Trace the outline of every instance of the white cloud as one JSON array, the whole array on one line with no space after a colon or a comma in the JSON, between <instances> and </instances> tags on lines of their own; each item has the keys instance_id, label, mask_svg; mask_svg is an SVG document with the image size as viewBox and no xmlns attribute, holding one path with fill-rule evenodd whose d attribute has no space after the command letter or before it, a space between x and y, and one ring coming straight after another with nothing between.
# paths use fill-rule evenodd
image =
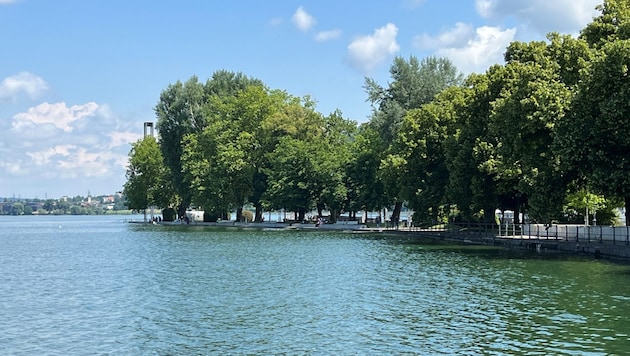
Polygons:
<instances>
[{"instance_id":1,"label":"white cloud","mask_svg":"<svg viewBox=\"0 0 630 356\"><path fill-rule=\"evenodd\" d=\"M71 145L65 144L67 145L60 145L47 149L43 151L33 152L27 152L27 155L32 158L33 162L37 165L41 165L49 163L51 157L58 156L62 156L66 157L70 155L70 150L77 148L75 145Z\"/></svg>"},{"instance_id":2,"label":"white cloud","mask_svg":"<svg viewBox=\"0 0 630 356\"><path fill-rule=\"evenodd\" d=\"M413 41L416 48L423 49L454 48L460 48L466 46L475 35L475 31L472 25L461 23L456 24L454 28L445 31L436 36L432 36L428 34L419 35L414 37Z\"/></svg>"},{"instance_id":3,"label":"white cloud","mask_svg":"<svg viewBox=\"0 0 630 356\"><path fill-rule=\"evenodd\" d=\"M436 36L432 36L425 34L415 37L414 44L418 49L425 50L433 50L435 55L448 58L456 65L458 69L467 74L474 72L480 73L485 71L491 65L504 62L503 56L506 48L514 39L516 33L516 29L502 29L498 27L483 26L474 30L472 26L459 23L453 28L441 33Z\"/></svg>"},{"instance_id":4,"label":"white cloud","mask_svg":"<svg viewBox=\"0 0 630 356\"><path fill-rule=\"evenodd\" d=\"M0 147L2 158L0 162L0 177L20 177L13 180L13 186L4 185L4 193L17 192L24 187L31 189L44 189L41 194L64 190L71 194L98 186L107 187L112 190L120 190L124 180L124 175L131 143L136 141L142 137L142 123L119 119L109 105L91 102L81 105L70 106L62 103L43 103L13 117L13 122L7 122L4 127L12 133L6 136ZM55 182L53 186L42 184L43 180Z\"/></svg>"},{"instance_id":5,"label":"white cloud","mask_svg":"<svg viewBox=\"0 0 630 356\"><path fill-rule=\"evenodd\" d=\"M25 176L29 174L29 171L25 168L23 166L23 161L21 160L16 160L8 161L4 160L6 161L0 161L0 168L4 169L4 171L11 175L18 176Z\"/></svg>"},{"instance_id":6,"label":"white cloud","mask_svg":"<svg viewBox=\"0 0 630 356\"><path fill-rule=\"evenodd\" d=\"M303 7L299 7L293 15L292 17L292 21L298 29L305 32L311 29L316 23L316 21L313 16L312 16L305 11Z\"/></svg>"},{"instance_id":7,"label":"white cloud","mask_svg":"<svg viewBox=\"0 0 630 356\"><path fill-rule=\"evenodd\" d=\"M112 163L118 161L119 159L118 155L110 152L89 152L86 148L78 147L73 150L65 159L61 159L57 161L57 165L60 171L61 176L64 177L72 178L80 176L87 177L94 177L107 176L111 174L113 166Z\"/></svg>"},{"instance_id":8,"label":"white cloud","mask_svg":"<svg viewBox=\"0 0 630 356\"><path fill-rule=\"evenodd\" d=\"M16 114L13 118L13 122L12 126L15 131L21 131L25 129L31 129L40 125L45 125L50 124L66 132L72 132L74 128L72 125L84 118L94 115L99 106L95 103L91 102L81 105L74 105L68 108L64 102L50 104L46 102L35 107L29 108L27 112Z\"/></svg>"},{"instance_id":9,"label":"white cloud","mask_svg":"<svg viewBox=\"0 0 630 356\"><path fill-rule=\"evenodd\" d=\"M364 72L369 72L376 67L387 60L390 56L398 52L400 48L396 40L398 29L393 23L388 24L375 30L373 35L369 35L358 37L348 45L348 60L352 66Z\"/></svg>"},{"instance_id":10,"label":"white cloud","mask_svg":"<svg viewBox=\"0 0 630 356\"><path fill-rule=\"evenodd\" d=\"M135 142L142 138L144 134L137 132L131 132L129 131L123 132L114 131L107 134L110 138L110 141L107 148L112 148L130 144Z\"/></svg>"},{"instance_id":11,"label":"white cloud","mask_svg":"<svg viewBox=\"0 0 630 356\"><path fill-rule=\"evenodd\" d=\"M544 35L552 31L571 34L576 34L598 14L594 7L603 2L599 0L533 0L525 1L503 0L476 0L475 5L477 12L483 17L487 19L502 20L508 18L514 18L520 23L529 31L535 32L540 35Z\"/></svg>"},{"instance_id":12,"label":"white cloud","mask_svg":"<svg viewBox=\"0 0 630 356\"><path fill-rule=\"evenodd\" d=\"M315 36L315 40L318 42L322 42L336 39L340 37L343 31L339 30L330 30L328 31L322 31L318 32Z\"/></svg>"},{"instance_id":13,"label":"white cloud","mask_svg":"<svg viewBox=\"0 0 630 356\"><path fill-rule=\"evenodd\" d=\"M48 89L48 84L40 77L28 72L21 72L17 74L6 78L0 83L0 100L15 100L19 95L24 94L28 95L33 100Z\"/></svg>"}]
</instances>

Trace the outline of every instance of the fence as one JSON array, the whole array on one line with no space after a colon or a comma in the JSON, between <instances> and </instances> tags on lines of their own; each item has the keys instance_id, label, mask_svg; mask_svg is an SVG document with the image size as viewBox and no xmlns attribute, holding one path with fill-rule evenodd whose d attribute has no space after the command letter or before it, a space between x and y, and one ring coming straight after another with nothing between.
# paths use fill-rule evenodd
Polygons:
<instances>
[{"instance_id":1,"label":"fence","mask_svg":"<svg viewBox=\"0 0 630 356\"><path fill-rule=\"evenodd\" d=\"M606 242L630 244L630 226L596 226L574 225L553 225L531 224L524 224L518 227L508 225L507 227L503 224L503 230L498 236L510 236L533 239L552 239L579 242L579 241L598 242ZM513 231L509 230L511 226Z\"/></svg>"},{"instance_id":2,"label":"fence","mask_svg":"<svg viewBox=\"0 0 630 356\"><path fill-rule=\"evenodd\" d=\"M402 226L398 227L392 226L387 226L388 229L447 234L451 236L468 237L495 237L529 239L550 240L560 240L576 242L595 242L622 243L630 245L630 226L601 226L567 225L523 224L504 224L500 225L492 224L467 223L451 224L445 226L416 226L412 227Z\"/></svg>"}]
</instances>

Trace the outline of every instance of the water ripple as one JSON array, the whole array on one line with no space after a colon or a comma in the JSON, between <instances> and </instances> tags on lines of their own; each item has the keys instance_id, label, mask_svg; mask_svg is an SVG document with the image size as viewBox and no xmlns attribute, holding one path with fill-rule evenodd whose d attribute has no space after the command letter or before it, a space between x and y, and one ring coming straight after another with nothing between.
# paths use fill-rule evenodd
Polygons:
<instances>
[{"instance_id":1,"label":"water ripple","mask_svg":"<svg viewBox=\"0 0 630 356\"><path fill-rule=\"evenodd\" d=\"M487 354L621 354L630 347L630 337L625 330L630 319L628 304L630 297L627 268L594 261L546 259L517 255L506 255L495 249L420 244L371 236L267 231L222 231L198 229L166 229L111 223L93 227L68 219L59 233L58 223L29 225L5 224L0 237L0 265L4 273L0 275L0 342L9 355L119 354L403 354L418 355Z\"/></svg>"}]
</instances>

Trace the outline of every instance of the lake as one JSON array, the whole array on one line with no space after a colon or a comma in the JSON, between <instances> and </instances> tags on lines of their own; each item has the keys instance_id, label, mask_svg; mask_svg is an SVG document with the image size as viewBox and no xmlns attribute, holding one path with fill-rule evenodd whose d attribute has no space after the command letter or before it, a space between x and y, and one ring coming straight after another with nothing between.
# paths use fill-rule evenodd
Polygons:
<instances>
[{"instance_id":1,"label":"lake","mask_svg":"<svg viewBox=\"0 0 630 356\"><path fill-rule=\"evenodd\" d=\"M0 343L4 354L18 355L169 354L302 354L315 355L398 354L443 355L462 354L552 354L595 355L622 354L630 350L630 266L574 257L550 256L478 246L463 246L420 243L410 239L380 235L307 231L235 230L186 226L157 226L126 223L127 216L0 216Z\"/></svg>"}]
</instances>

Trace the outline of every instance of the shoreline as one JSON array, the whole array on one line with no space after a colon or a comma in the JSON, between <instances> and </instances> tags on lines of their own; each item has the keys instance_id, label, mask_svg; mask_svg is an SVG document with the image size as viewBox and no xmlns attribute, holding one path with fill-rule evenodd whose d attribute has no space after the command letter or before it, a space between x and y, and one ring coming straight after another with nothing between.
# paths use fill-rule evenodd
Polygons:
<instances>
[{"instance_id":1,"label":"shoreline","mask_svg":"<svg viewBox=\"0 0 630 356\"><path fill-rule=\"evenodd\" d=\"M534 236L498 236L487 233L469 233L457 231L441 230L414 230L407 228L401 228L397 229L384 227L369 227L364 224L341 222L333 224L323 224L319 226L312 224L274 222L252 223L241 223L232 221L218 222L192 222L188 224L180 222L159 222L129 221L129 223L162 226L216 227L242 229L318 231L331 231L357 233L388 234L398 236L405 236L430 241L453 243L463 245L480 245L495 246L507 249L531 251L541 254L563 254L601 259L618 262L630 263L630 244L623 242L614 242L593 240L589 241L568 241L558 238L542 238Z\"/></svg>"}]
</instances>

